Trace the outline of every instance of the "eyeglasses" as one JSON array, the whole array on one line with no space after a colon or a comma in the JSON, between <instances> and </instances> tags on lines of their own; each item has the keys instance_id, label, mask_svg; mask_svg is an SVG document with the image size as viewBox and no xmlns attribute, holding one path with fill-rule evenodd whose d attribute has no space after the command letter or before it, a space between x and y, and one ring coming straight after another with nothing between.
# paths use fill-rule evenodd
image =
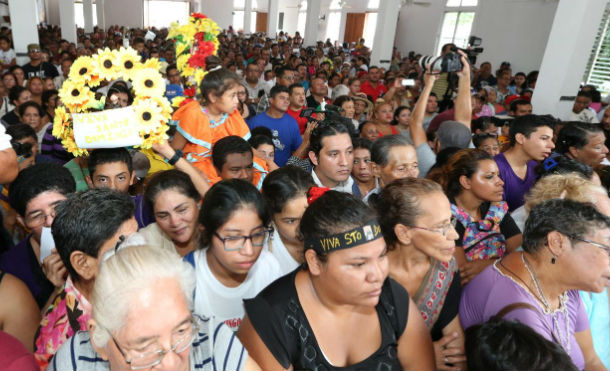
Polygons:
<instances>
[{"instance_id":1,"label":"eyeglasses","mask_svg":"<svg viewBox=\"0 0 610 371\"><path fill-rule=\"evenodd\" d=\"M606 245L596 242L586 239L577 237L575 236L567 236L571 239L590 244L591 245L595 246L603 250L608 254L610 255L610 246Z\"/></svg>"},{"instance_id":2,"label":"eyeglasses","mask_svg":"<svg viewBox=\"0 0 610 371\"><path fill-rule=\"evenodd\" d=\"M47 218L48 217L55 218L56 214L56 211L54 207L53 210L48 214L47 214L43 212L28 216L25 218L26 224L27 224L29 228L36 228L44 224Z\"/></svg>"},{"instance_id":3,"label":"eyeglasses","mask_svg":"<svg viewBox=\"0 0 610 371\"><path fill-rule=\"evenodd\" d=\"M190 347L199 329L198 326L192 318L187 327L179 329L177 333L172 336L172 344L170 349L162 349L164 348L148 352L137 354L139 352L133 351L134 356L129 358L125 351L119 346L116 340L111 333L111 338L114 344L132 370L137 370L151 368L161 363L165 355L171 352L178 354L183 352Z\"/></svg>"},{"instance_id":4,"label":"eyeglasses","mask_svg":"<svg viewBox=\"0 0 610 371\"><path fill-rule=\"evenodd\" d=\"M449 232L449 231L454 230L457 224L457 219L453 216L450 220L450 222L442 227L438 228L431 228L415 226L410 226L410 228L412 228L424 230L441 234L446 237Z\"/></svg>"},{"instance_id":5,"label":"eyeglasses","mask_svg":"<svg viewBox=\"0 0 610 371\"><path fill-rule=\"evenodd\" d=\"M262 228L261 230L257 231L248 236L232 236L222 237L216 233L214 234L217 238L223 242L223 247L225 251L234 251L239 250L244 247L245 241L249 239L254 247L261 247L268 236L273 230L272 228Z\"/></svg>"}]
</instances>

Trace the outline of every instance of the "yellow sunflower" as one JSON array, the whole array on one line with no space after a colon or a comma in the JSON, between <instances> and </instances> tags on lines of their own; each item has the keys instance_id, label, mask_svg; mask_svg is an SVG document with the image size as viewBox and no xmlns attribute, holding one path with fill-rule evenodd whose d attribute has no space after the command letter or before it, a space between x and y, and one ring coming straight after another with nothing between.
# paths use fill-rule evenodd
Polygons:
<instances>
[{"instance_id":1,"label":"yellow sunflower","mask_svg":"<svg viewBox=\"0 0 610 371\"><path fill-rule=\"evenodd\" d=\"M148 134L144 134L141 132L143 139L142 145L138 146L141 148L146 149L152 148L152 144L160 143L164 140L170 139L166 133L169 128L167 125L162 125L162 126Z\"/></svg>"},{"instance_id":2,"label":"yellow sunflower","mask_svg":"<svg viewBox=\"0 0 610 371\"><path fill-rule=\"evenodd\" d=\"M82 83L78 83L68 79L63 83L62 87L59 91L59 96L63 104L64 104L69 108L71 112L82 112L87 104L90 100L95 99L94 93L90 91L89 87Z\"/></svg>"},{"instance_id":3,"label":"yellow sunflower","mask_svg":"<svg viewBox=\"0 0 610 371\"><path fill-rule=\"evenodd\" d=\"M63 106L60 106L55 109L55 115L54 119L52 135L58 138L63 138L66 130L71 124L71 117L70 115Z\"/></svg>"},{"instance_id":4,"label":"yellow sunflower","mask_svg":"<svg viewBox=\"0 0 610 371\"><path fill-rule=\"evenodd\" d=\"M135 74L141 66L140 57L137 52L137 51L131 48L127 48L121 47L117 54L117 58L119 61L119 74L123 79L127 79L132 80Z\"/></svg>"},{"instance_id":5,"label":"yellow sunflower","mask_svg":"<svg viewBox=\"0 0 610 371\"><path fill-rule=\"evenodd\" d=\"M149 68L153 69L159 72L162 66L160 61L156 58L148 58L143 64L143 68Z\"/></svg>"},{"instance_id":6,"label":"yellow sunflower","mask_svg":"<svg viewBox=\"0 0 610 371\"><path fill-rule=\"evenodd\" d=\"M180 104L187 98L183 96L177 96L172 99L172 103L171 103L173 107L180 107Z\"/></svg>"},{"instance_id":7,"label":"yellow sunflower","mask_svg":"<svg viewBox=\"0 0 610 371\"><path fill-rule=\"evenodd\" d=\"M161 108L161 113L163 116L163 121L167 123L170 119L173 112L172 106L168 99L164 97L152 97L150 98L135 98L133 104L134 105L138 104L142 100L150 101L154 101L156 105Z\"/></svg>"},{"instance_id":8,"label":"yellow sunflower","mask_svg":"<svg viewBox=\"0 0 610 371\"><path fill-rule=\"evenodd\" d=\"M71 135L62 140L62 144L65 149L76 157L84 156L88 156L88 151L79 147L78 146L75 141L73 133L71 133Z\"/></svg>"},{"instance_id":9,"label":"yellow sunflower","mask_svg":"<svg viewBox=\"0 0 610 371\"><path fill-rule=\"evenodd\" d=\"M132 105L138 125L140 126L140 132L148 134L162 126L166 119L162 113L162 107L158 105L156 101L151 99L142 99Z\"/></svg>"},{"instance_id":10,"label":"yellow sunflower","mask_svg":"<svg viewBox=\"0 0 610 371\"><path fill-rule=\"evenodd\" d=\"M77 59L72 65L68 77L69 79L77 83L85 83L92 87L98 86L100 83L100 79L96 64L94 59L90 57L86 56L82 56Z\"/></svg>"},{"instance_id":11,"label":"yellow sunflower","mask_svg":"<svg viewBox=\"0 0 610 371\"><path fill-rule=\"evenodd\" d=\"M207 73L208 72L203 69L199 68L195 70L195 79L197 88L199 89L199 86L201 82Z\"/></svg>"},{"instance_id":12,"label":"yellow sunflower","mask_svg":"<svg viewBox=\"0 0 610 371\"><path fill-rule=\"evenodd\" d=\"M165 82L157 70L150 68L142 68L135 73L132 81L134 90L137 96L142 97L146 97L163 96L165 89Z\"/></svg>"},{"instance_id":13,"label":"yellow sunflower","mask_svg":"<svg viewBox=\"0 0 610 371\"><path fill-rule=\"evenodd\" d=\"M119 60L116 51L111 50L108 48L103 49L99 49L97 55L96 53L93 57L97 62L99 74L100 78L106 80L114 80L118 78L118 73L119 67L117 64Z\"/></svg>"}]
</instances>

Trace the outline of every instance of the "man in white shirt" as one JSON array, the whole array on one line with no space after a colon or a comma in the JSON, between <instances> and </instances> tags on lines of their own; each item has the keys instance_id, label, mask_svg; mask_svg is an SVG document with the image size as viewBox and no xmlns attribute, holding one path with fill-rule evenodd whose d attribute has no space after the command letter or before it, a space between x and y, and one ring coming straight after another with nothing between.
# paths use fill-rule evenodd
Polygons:
<instances>
[{"instance_id":1,"label":"man in white shirt","mask_svg":"<svg viewBox=\"0 0 610 371\"><path fill-rule=\"evenodd\" d=\"M10 142L11 138L5 131L5 127L2 125L0 125L0 162L2 165L0 168L0 184L11 183L16 177L18 173L18 163L16 154L12 147Z\"/></svg>"},{"instance_id":2,"label":"man in white shirt","mask_svg":"<svg viewBox=\"0 0 610 371\"><path fill-rule=\"evenodd\" d=\"M594 111L588 108L592 101L591 94L586 91L579 91L574 102L573 108L569 120L572 121L578 121L590 123L600 123Z\"/></svg>"}]
</instances>

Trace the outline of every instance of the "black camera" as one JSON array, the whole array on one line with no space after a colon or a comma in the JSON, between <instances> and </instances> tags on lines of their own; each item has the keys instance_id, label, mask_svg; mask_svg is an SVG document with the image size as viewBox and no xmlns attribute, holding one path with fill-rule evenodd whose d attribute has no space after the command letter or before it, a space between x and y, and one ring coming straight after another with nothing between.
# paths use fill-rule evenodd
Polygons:
<instances>
[{"instance_id":1,"label":"black camera","mask_svg":"<svg viewBox=\"0 0 610 371\"><path fill-rule=\"evenodd\" d=\"M420 67L425 71L429 66L431 72L438 73L448 73L461 71L463 68L460 55L456 52L459 50L463 51L466 55L471 65L475 65L477 56L485 49L480 46L482 42L481 38L474 36L470 36L468 46L469 47L465 49L454 47L452 47L450 52L446 53L444 56L422 56L418 62Z\"/></svg>"}]
</instances>

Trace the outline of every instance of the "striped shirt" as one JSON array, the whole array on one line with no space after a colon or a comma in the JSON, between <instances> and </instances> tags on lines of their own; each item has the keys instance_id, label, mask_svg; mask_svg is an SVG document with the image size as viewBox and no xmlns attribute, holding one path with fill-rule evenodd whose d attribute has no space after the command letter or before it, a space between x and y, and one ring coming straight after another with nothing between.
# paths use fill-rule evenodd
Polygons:
<instances>
[{"instance_id":1,"label":"striped shirt","mask_svg":"<svg viewBox=\"0 0 610 371\"><path fill-rule=\"evenodd\" d=\"M206 371L219 370L243 370L247 357L247 352L235 335L223 322L218 323L212 318L203 318L195 315L194 317L200 327L190 349L190 369ZM91 344L89 333L85 331L80 331L62 345L49 364L47 371L65 371L70 370L77 371L103 371L110 370L109 362L104 360L96 353Z\"/></svg>"}]
</instances>

